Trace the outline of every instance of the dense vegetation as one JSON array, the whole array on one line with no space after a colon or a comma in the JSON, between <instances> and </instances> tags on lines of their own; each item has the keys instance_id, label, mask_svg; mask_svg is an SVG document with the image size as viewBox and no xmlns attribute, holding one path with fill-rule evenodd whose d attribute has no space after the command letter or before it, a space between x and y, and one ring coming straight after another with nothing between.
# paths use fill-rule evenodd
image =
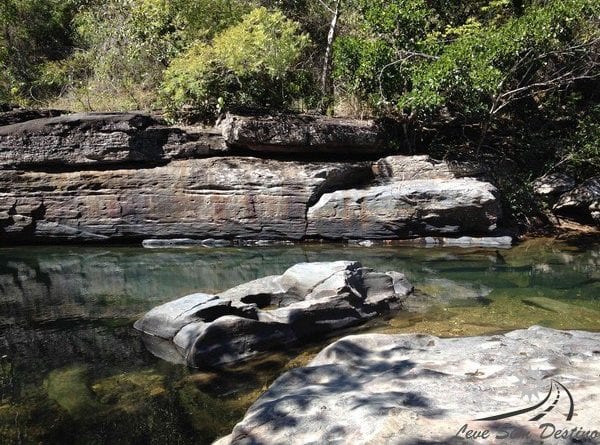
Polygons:
<instances>
[{"instance_id":1,"label":"dense vegetation","mask_svg":"<svg viewBox=\"0 0 600 445\"><path fill-rule=\"evenodd\" d=\"M600 4L595 0L474 0L466 3L439 0L6 0L0 3L0 102L83 110L162 109L173 119L185 117L213 121L222 111L241 108L335 113L344 115L393 117L403 129L404 140L399 144L409 151L426 150L438 156L499 162L511 173L512 181L505 181L509 206L529 212L526 202L518 203L525 185L535 176L559 168L584 179L598 172L600 165Z\"/></svg>"}]
</instances>

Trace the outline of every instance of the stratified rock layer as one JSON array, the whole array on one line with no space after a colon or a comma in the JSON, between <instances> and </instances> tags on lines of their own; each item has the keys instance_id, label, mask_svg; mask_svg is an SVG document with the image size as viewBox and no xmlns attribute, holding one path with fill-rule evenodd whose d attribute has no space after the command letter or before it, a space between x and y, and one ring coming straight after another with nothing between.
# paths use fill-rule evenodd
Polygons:
<instances>
[{"instance_id":1,"label":"stratified rock layer","mask_svg":"<svg viewBox=\"0 0 600 445\"><path fill-rule=\"evenodd\" d=\"M134 169L57 173L0 171L0 239L27 239L31 238L88 240L195 237L206 238L254 238L299 239L305 235L306 209L322 192L344 186L344 181L353 181L371 174L369 164L309 163L280 162L251 158L230 157L171 162L168 166L145 169Z\"/></svg>"},{"instance_id":2,"label":"stratified rock layer","mask_svg":"<svg viewBox=\"0 0 600 445\"><path fill-rule=\"evenodd\" d=\"M362 267L358 262L339 261L326 263L300 263L290 268L280 276L271 276L252 281L223 292L218 295L192 294L154 308L134 324L135 328L154 338L145 337L147 345L154 354L171 361L182 361L194 367L217 366L238 362L265 351L278 349L346 327L358 324L377 316L402 308L403 300L414 290L402 274L397 272L379 273Z\"/></svg>"},{"instance_id":3,"label":"stratified rock layer","mask_svg":"<svg viewBox=\"0 0 600 445\"><path fill-rule=\"evenodd\" d=\"M167 127L164 122L149 115L138 113L79 113L36 119L0 127L0 168L22 167L35 169L88 167L92 166L97 167L126 163L133 164L159 164L174 159L206 157L211 154L225 152L227 148L220 134L196 128Z\"/></svg>"},{"instance_id":4,"label":"stratified rock layer","mask_svg":"<svg viewBox=\"0 0 600 445\"><path fill-rule=\"evenodd\" d=\"M364 444L474 444L473 431L488 431L486 439L479 436L478 443L501 443L522 444L597 443L600 438L600 334L577 331L559 331L547 328L534 327L495 336L443 339L426 335L391 335L371 334L346 337L327 347L305 367L294 369L279 377L251 407L230 435L218 441L218 445L241 444L305 444L309 443ZM570 437L553 436L559 430L579 433Z\"/></svg>"},{"instance_id":5,"label":"stratified rock layer","mask_svg":"<svg viewBox=\"0 0 600 445\"><path fill-rule=\"evenodd\" d=\"M493 236L501 213L493 185L476 179L482 172L473 166L448 164L422 156L390 156L377 160L377 156L387 151L386 129L376 122L300 116L252 117L228 116L222 124L223 133L199 127L171 127L153 116L137 113L86 113L36 119L0 128L0 242L127 241L177 239L214 241L212 245L235 241L299 240L309 238L354 240L415 238L421 236ZM270 152L293 153L297 158L283 156L278 160L234 155L267 148ZM332 153L343 154L344 162L324 162Z\"/></svg>"},{"instance_id":6,"label":"stratified rock layer","mask_svg":"<svg viewBox=\"0 0 600 445\"><path fill-rule=\"evenodd\" d=\"M382 154L389 151L389 134L382 125L374 121L362 121L353 119L331 118L320 116L299 116L285 115L260 117L256 116L238 116L228 114L220 125L227 144L255 151L276 153L357 155L372 154Z\"/></svg>"}]
</instances>

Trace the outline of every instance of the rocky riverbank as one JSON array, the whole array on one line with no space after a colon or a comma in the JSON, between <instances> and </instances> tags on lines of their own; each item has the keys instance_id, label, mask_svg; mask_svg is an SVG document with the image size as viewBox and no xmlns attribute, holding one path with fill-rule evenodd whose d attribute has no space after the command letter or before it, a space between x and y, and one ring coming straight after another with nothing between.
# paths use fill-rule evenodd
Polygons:
<instances>
[{"instance_id":1,"label":"rocky riverbank","mask_svg":"<svg viewBox=\"0 0 600 445\"><path fill-rule=\"evenodd\" d=\"M497 189L481 178L481 169L471 166L446 164L424 156L392 155L390 130L378 122L309 117L258 118L227 116L218 130L170 126L153 116L131 113L89 113L29 119L32 114L23 114L24 121L0 127L0 239L4 242L137 242L149 238L178 238L236 240L295 240L318 239L341 240L379 240L411 238L422 236L496 235L501 217Z\"/></svg>"},{"instance_id":2,"label":"rocky riverbank","mask_svg":"<svg viewBox=\"0 0 600 445\"><path fill-rule=\"evenodd\" d=\"M3 243L110 242L139 242L145 239L167 239L218 240L222 242L284 240L396 240L422 238L492 237L507 234L502 228L501 195L495 186L487 180L485 167L436 161L425 155L404 155L393 127L389 123L313 116L226 116L215 128L172 126L154 116L137 113L97 113L63 114L59 111L14 110L0 115L0 239ZM557 213L593 225L598 222L598 178L579 184L567 178L544 177L537 181L535 191Z\"/></svg>"}]
</instances>

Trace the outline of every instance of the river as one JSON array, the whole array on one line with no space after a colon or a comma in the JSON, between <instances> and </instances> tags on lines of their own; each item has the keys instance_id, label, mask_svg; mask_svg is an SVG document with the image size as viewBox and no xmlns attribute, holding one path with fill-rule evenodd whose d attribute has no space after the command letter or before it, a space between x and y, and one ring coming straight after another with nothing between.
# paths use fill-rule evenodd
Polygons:
<instances>
[{"instance_id":1,"label":"river","mask_svg":"<svg viewBox=\"0 0 600 445\"><path fill-rule=\"evenodd\" d=\"M536 324L564 329L600 330L600 243L584 244L535 239L506 250L446 248L368 247L326 244L273 247L165 249L152 250L135 247L79 247L71 246L0 248L0 443L89 444L177 444L206 443L228 432L262 391L286 369L305 364L329 339L297 349L269 355L245 365L225 370L195 370L165 362L149 354L132 324L141 314L157 305L192 292L215 292L265 275L278 274L295 263L304 261L359 260L366 266L383 271L403 271L418 290L438 297L440 303L423 314L402 313L355 328L350 332L424 332L442 336L477 335L527 327Z\"/></svg>"}]
</instances>

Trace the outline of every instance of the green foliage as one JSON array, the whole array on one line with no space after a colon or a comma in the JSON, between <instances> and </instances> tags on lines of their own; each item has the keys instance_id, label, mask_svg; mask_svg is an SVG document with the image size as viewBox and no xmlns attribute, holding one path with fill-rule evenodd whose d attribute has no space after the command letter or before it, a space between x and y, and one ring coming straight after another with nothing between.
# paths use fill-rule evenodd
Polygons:
<instances>
[{"instance_id":1,"label":"green foliage","mask_svg":"<svg viewBox=\"0 0 600 445\"><path fill-rule=\"evenodd\" d=\"M405 51L415 50L415 42L425 37L427 30L431 27L435 12L429 8L425 0L403 0L383 1L356 0L356 12L352 17L354 31L338 37L334 50L334 76L338 93L347 96L356 96L373 106L383 108L396 101L401 93L407 88L407 65L398 60L398 55Z\"/></svg>"},{"instance_id":2,"label":"green foliage","mask_svg":"<svg viewBox=\"0 0 600 445\"><path fill-rule=\"evenodd\" d=\"M43 65L48 62L59 60L69 54L72 49L72 31L69 25L79 4L79 0L3 0L0 4L0 102L27 102L41 100L56 92L51 85L46 84L40 78Z\"/></svg>"},{"instance_id":3,"label":"green foliage","mask_svg":"<svg viewBox=\"0 0 600 445\"><path fill-rule=\"evenodd\" d=\"M244 16L241 22L217 34L210 43L198 42L173 61L165 73L165 78L162 89L164 103L173 114L186 105L191 106L202 116L206 118L213 116L223 107L249 106L285 107L295 98L300 97L308 85L306 73L295 69L301 55L309 44L308 35L300 33L298 24L288 19L278 10L270 11L261 6Z\"/></svg>"},{"instance_id":4,"label":"green foliage","mask_svg":"<svg viewBox=\"0 0 600 445\"><path fill-rule=\"evenodd\" d=\"M576 132L569 142L567 153L567 158L571 172L576 176L581 178L585 178L596 175L600 172L600 105L590 108L587 114L579 123Z\"/></svg>"},{"instance_id":5,"label":"green foliage","mask_svg":"<svg viewBox=\"0 0 600 445\"><path fill-rule=\"evenodd\" d=\"M591 0L552 0L542 4L529 7L520 16L509 16L503 20L502 16L494 15L492 21L485 23L474 17L458 27L448 27L440 37L444 39L450 39L450 43L441 45L432 44L431 38L422 42L423 52L431 51L435 58L422 60L413 67L411 78L412 89L402 96L398 106L409 110L428 111L444 106L456 110L464 116L476 118L482 114L495 114L512 103L543 90L559 88L569 83L570 79L586 72L590 67L582 57L581 50L594 51L593 46L585 47L587 43L598 37L597 32L588 35L591 18L599 16L597 3ZM560 77L569 70L573 71L573 76Z\"/></svg>"},{"instance_id":6,"label":"green foliage","mask_svg":"<svg viewBox=\"0 0 600 445\"><path fill-rule=\"evenodd\" d=\"M43 66L41 77L60 87L64 97L55 103L70 108L81 108L89 110L109 109L149 109L155 105L157 93L164 71L172 59L191 44L211 38L216 32L237 21L249 7L250 3L239 0L204 0L200 1L184 0L111 0L103 2L97 0L86 3L72 21L78 44L81 49L68 58Z\"/></svg>"}]
</instances>

